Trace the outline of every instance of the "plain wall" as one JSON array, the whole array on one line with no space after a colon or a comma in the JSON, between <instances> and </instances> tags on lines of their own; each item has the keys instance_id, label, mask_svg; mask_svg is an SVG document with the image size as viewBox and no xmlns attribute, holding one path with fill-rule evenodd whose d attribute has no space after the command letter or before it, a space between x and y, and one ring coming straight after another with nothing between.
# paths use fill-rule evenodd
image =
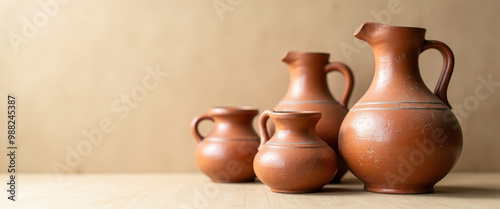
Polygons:
<instances>
[{"instance_id":1,"label":"plain wall","mask_svg":"<svg viewBox=\"0 0 500 209\"><path fill-rule=\"evenodd\" d=\"M389 0L383 1L332 1L326 0L304 1L263 1L235 0L231 1L159 0L129 1L109 0L61 1L44 9L39 2L57 2L53 0L9 1L0 2L0 115L3 121L0 130L4 135L0 153L6 153L7 93L16 93L18 102L18 159L19 172L54 172L53 164L70 172L149 172L198 171L194 159L195 141L189 132L192 118L214 106L251 105L261 110L272 108L283 96L288 86L289 75L287 67L280 60L288 50L323 52L331 54L331 61L340 61L349 65L354 72L356 82L349 106L353 105L368 88L374 73L374 58L370 47L353 37L354 30L365 21L376 21L397 25L423 27L427 29L426 38L444 41L455 52L456 66L448 92L449 99L461 123L464 136L464 147L455 171L500 171L500 139L498 141L500 92L500 86L483 87L480 78L500 82L499 66L499 1L470 1L462 0L430 1ZM442 57L435 49L423 53L420 59L421 74L432 91L442 68ZM335 97L339 99L345 83L340 74L328 75L329 84ZM97 129L102 133L102 140L91 143L85 133L90 132L94 138L98 138ZM6 170L6 155L2 154L0 171ZM212 124L202 123L202 132L207 134ZM163 72L152 80L150 71ZM130 104L123 102L133 93ZM217 12L214 4L226 10ZM342 49L351 46L349 53Z\"/></svg>"}]
</instances>

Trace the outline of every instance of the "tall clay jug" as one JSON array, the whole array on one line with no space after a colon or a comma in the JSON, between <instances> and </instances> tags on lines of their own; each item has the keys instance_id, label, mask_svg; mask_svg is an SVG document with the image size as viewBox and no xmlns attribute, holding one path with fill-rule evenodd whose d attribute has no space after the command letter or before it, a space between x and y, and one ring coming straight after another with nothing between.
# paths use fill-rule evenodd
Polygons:
<instances>
[{"instance_id":1,"label":"tall clay jug","mask_svg":"<svg viewBox=\"0 0 500 209\"><path fill-rule=\"evenodd\" d=\"M261 134L261 143L257 154L254 161L254 167L256 174L260 181L269 186L273 192L286 193L300 193L315 192L321 190L323 186L330 182L333 178L337 169L337 160L335 152L316 134L315 127L321 116L321 112L301 111L280 111L266 110L261 115L259 122L259 127ZM270 139L266 126L266 122L270 117L276 126L276 134Z\"/></svg>"},{"instance_id":2,"label":"tall clay jug","mask_svg":"<svg viewBox=\"0 0 500 209\"><path fill-rule=\"evenodd\" d=\"M290 72L290 81L288 90L285 96L273 109L279 111L318 111L323 114L317 125L316 130L320 138L324 140L337 154L338 152L338 136L341 123L348 111L347 104L351 94L354 82L352 72L345 64L338 62L329 63L329 54L323 53L306 53L291 51L281 60L288 65ZM341 72L345 79L345 86L343 94L339 102L336 101L329 90L326 77L327 73L335 71ZM339 182L341 178L347 171L347 167L342 158L338 157L338 171L332 182Z\"/></svg>"},{"instance_id":3,"label":"tall clay jug","mask_svg":"<svg viewBox=\"0 0 500 209\"><path fill-rule=\"evenodd\" d=\"M215 182L243 182L254 181L255 175L253 168L253 160L259 145L259 137L253 128L252 123L253 119L258 113L257 109L245 107L217 107L211 108L208 113L201 114L194 118L191 125L191 132L198 144L196 149L195 156L196 162L201 171L211 178ZM198 123L203 120L211 120L215 123L212 131L204 138L198 131Z\"/></svg>"},{"instance_id":4,"label":"tall clay jug","mask_svg":"<svg viewBox=\"0 0 500 209\"><path fill-rule=\"evenodd\" d=\"M354 36L369 43L373 50L375 57L376 65L374 78L369 88L362 98L351 108L342 125L339 138L339 148L351 171L365 183L365 190L382 193L397 193L404 194L433 192L433 186L440 180L446 176L458 159L462 148L462 132L457 119L451 111L447 98L447 90L454 66L454 56L449 47L442 42L424 40L426 30L422 28L392 26L376 23L365 23L357 29ZM429 90L422 80L419 69L419 55L427 49L437 49L442 55L444 59L444 65L434 93Z\"/></svg>"}]
</instances>

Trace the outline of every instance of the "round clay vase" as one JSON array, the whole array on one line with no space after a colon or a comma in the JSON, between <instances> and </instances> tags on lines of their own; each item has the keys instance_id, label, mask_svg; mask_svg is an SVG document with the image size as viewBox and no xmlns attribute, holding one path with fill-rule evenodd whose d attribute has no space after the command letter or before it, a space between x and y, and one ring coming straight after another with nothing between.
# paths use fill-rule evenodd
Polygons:
<instances>
[{"instance_id":1,"label":"round clay vase","mask_svg":"<svg viewBox=\"0 0 500 209\"><path fill-rule=\"evenodd\" d=\"M361 99L353 106L345 118L340 130L339 143L340 152L346 161L351 172L365 183L365 190L374 192L404 194L426 193L433 192L433 186L448 174L458 159L462 148L462 132L458 121L452 112L448 102L446 93L454 65L454 57L451 49L442 42L424 40L426 30L422 28L390 26L378 23L365 23L359 27L355 33L355 37L368 42L371 46L375 55L376 65L374 77L370 87ZM429 90L421 78L418 62L420 53L431 48L437 49L444 57L444 66L434 93Z\"/></svg>"},{"instance_id":2,"label":"round clay vase","mask_svg":"<svg viewBox=\"0 0 500 209\"><path fill-rule=\"evenodd\" d=\"M314 53L291 51L286 54L282 61L288 65L290 76L290 80L289 87L286 94L283 99L272 109L278 111L318 111L323 114L316 127L317 134L323 140L338 154L338 135L341 124L348 111L347 104L353 88L354 82L352 73L349 67L342 63L338 62L329 63L329 54L323 53ZM343 94L339 102L337 102L329 90L327 82L327 74L330 72L338 72L342 73L345 79L345 86ZM349 170L343 160L339 155L338 162L338 171L332 183L340 182L341 177Z\"/></svg>"},{"instance_id":3,"label":"round clay vase","mask_svg":"<svg viewBox=\"0 0 500 209\"><path fill-rule=\"evenodd\" d=\"M259 145L259 138L252 125L253 118L258 114L258 110L253 108L245 107L214 107L207 113L199 115L192 120L191 129L192 134L198 143L195 154L196 162L200 170L208 176L215 182L245 182L254 181L255 175L253 168L253 161ZM215 123L212 131L205 137L201 136L198 130L198 123L203 120L211 120Z\"/></svg>"},{"instance_id":4,"label":"round clay vase","mask_svg":"<svg viewBox=\"0 0 500 209\"><path fill-rule=\"evenodd\" d=\"M315 127L321 116L321 112L316 112L300 111L296 112L267 110L261 114L259 121L259 127L261 135L261 143L257 154L254 161L254 168L258 179L271 188L271 191L281 193L303 193L320 191L322 187L332 180L337 170L337 158L335 152L316 134ZM276 132L270 140L269 135L265 124L270 117L276 126Z\"/></svg>"}]
</instances>

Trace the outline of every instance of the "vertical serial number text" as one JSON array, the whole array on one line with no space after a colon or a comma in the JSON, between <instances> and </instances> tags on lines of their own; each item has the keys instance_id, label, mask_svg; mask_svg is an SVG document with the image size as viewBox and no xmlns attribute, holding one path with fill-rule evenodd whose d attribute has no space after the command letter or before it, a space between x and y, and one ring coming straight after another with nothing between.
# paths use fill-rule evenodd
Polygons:
<instances>
[{"instance_id":1,"label":"vertical serial number text","mask_svg":"<svg viewBox=\"0 0 500 209\"><path fill-rule=\"evenodd\" d=\"M16 170L16 153L17 149L16 140L16 105L16 98L12 95L8 95L7 102L8 103L7 108L7 115L8 119L7 122L8 144L7 149L7 160L9 160L7 171L9 175L7 182L8 190L7 189L8 195L8 199L15 202L17 190L16 185L17 187Z\"/></svg>"}]
</instances>

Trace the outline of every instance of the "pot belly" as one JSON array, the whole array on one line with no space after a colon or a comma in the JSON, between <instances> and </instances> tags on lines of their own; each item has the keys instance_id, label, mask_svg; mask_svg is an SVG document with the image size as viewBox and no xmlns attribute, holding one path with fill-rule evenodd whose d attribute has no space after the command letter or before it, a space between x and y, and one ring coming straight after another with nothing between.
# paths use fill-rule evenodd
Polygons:
<instances>
[{"instance_id":1,"label":"pot belly","mask_svg":"<svg viewBox=\"0 0 500 209\"><path fill-rule=\"evenodd\" d=\"M347 163L350 170L365 183L365 188L370 191L389 193L419 193L430 192L428 188L432 189L433 185L443 178L452 168L458 159L462 148L462 134L458 121L449 108L430 108L426 107L420 108L368 108L354 108L348 113L340 130L339 139L339 150Z\"/></svg>"}]
</instances>

